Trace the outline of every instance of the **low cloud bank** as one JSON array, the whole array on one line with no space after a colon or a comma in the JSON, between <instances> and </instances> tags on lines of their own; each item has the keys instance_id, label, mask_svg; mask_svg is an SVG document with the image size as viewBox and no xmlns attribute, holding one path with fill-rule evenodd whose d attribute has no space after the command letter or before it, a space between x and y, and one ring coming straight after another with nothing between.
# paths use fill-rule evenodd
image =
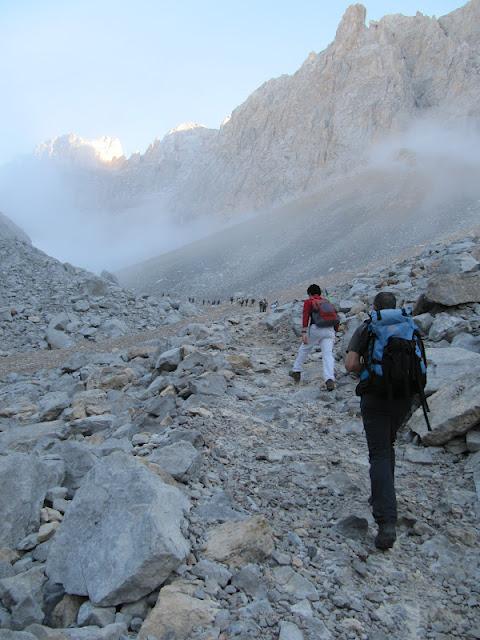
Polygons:
<instances>
[{"instance_id":1,"label":"low cloud bank","mask_svg":"<svg viewBox=\"0 0 480 640\"><path fill-rule=\"evenodd\" d=\"M79 172L77 176L71 168L65 169L53 162L27 158L11 164L0 171L0 209L25 231L31 238L34 245L55 258L99 272L103 269L116 270L182 246L212 233L220 228L221 224L218 218L195 220L181 225L169 212L163 211L154 197L143 201L138 206L116 211L108 210L97 203L99 197L96 182L98 178L94 172Z\"/></svg>"}]
</instances>

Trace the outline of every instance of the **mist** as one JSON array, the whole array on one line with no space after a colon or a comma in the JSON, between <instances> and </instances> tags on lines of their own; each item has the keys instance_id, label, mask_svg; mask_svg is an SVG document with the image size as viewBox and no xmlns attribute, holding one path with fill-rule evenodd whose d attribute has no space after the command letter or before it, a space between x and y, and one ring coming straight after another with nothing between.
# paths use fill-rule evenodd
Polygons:
<instances>
[{"instance_id":1,"label":"mist","mask_svg":"<svg viewBox=\"0 0 480 640\"><path fill-rule=\"evenodd\" d=\"M449 200L463 196L467 200L480 197L480 127L477 121L469 118L452 120L426 116L415 120L404 133L389 135L380 143L373 146L368 156L368 164L373 169L396 172L413 171L417 176L421 176L428 184L426 191L427 195L421 208L429 210Z\"/></svg>"},{"instance_id":2,"label":"mist","mask_svg":"<svg viewBox=\"0 0 480 640\"><path fill-rule=\"evenodd\" d=\"M97 169L97 173L66 167L56 163L28 157L7 165L0 170L0 210L24 230L30 237L35 246L57 259L98 272L104 269L114 271L169 251L206 236L225 226L218 218L199 218L183 223L172 214L162 209L158 197L143 198L139 205L114 211L100 205L97 180L102 177L102 170Z\"/></svg>"}]
</instances>

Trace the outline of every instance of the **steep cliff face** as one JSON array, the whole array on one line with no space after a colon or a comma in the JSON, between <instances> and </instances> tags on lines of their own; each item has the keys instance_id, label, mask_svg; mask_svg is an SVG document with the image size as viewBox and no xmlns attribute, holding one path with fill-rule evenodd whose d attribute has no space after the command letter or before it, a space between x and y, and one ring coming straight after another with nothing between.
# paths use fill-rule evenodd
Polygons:
<instances>
[{"instance_id":1,"label":"steep cliff face","mask_svg":"<svg viewBox=\"0 0 480 640\"><path fill-rule=\"evenodd\" d=\"M480 118L480 0L473 0L464 7L438 20L418 13L415 17L392 15L366 26L366 9L361 5L353 5L346 12L338 28L334 42L320 54L311 54L296 73L266 82L232 113L231 118L217 131L199 129L167 135L163 141L152 146L140 160L129 161L121 170L121 180L138 194L154 191L162 195L170 208L185 214L258 210L294 197L319 186L325 177L359 165L372 144L392 133L402 133L416 118L431 117L443 122L467 117Z\"/></svg>"}]
</instances>

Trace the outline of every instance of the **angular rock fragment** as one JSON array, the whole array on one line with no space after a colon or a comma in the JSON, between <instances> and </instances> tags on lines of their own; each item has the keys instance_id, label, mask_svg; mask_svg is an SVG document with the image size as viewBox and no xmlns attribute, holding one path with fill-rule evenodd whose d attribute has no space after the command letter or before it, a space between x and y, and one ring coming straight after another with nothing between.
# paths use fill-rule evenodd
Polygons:
<instances>
[{"instance_id":1,"label":"angular rock fragment","mask_svg":"<svg viewBox=\"0 0 480 640\"><path fill-rule=\"evenodd\" d=\"M162 584L187 555L189 547L180 530L184 513L189 507L188 501L180 491L165 484L132 457L122 453L114 453L98 462L87 475L75 496L52 542L47 561L47 574L51 580L64 585L66 593L88 596L93 603L100 606L110 606L137 600Z\"/></svg>"},{"instance_id":2,"label":"angular rock fragment","mask_svg":"<svg viewBox=\"0 0 480 640\"><path fill-rule=\"evenodd\" d=\"M449 384L441 389L428 399L430 410L429 416L432 431L428 431L421 408L416 411L407 423L407 427L422 438L422 442L426 445L438 446L446 443L457 436L463 435L472 428L480 423L480 379L474 379L470 376L463 376L462 378L451 380Z\"/></svg>"},{"instance_id":3,"label":"angular rock fragment","mask_svg":"<svg viewBox=\"0 0 480 640\"><path fill-rule=\"evenodd\" d=\"M182 482L187 482L197 476L200 470L202 457L195 447L189 442L181 440L172 444L156 450L147 458L153 463L157 464L174 478Z\"/></svg>"},{"instance_id":4,"label":"angular rock fragment","mask_svg":"<svg viewBox=\"0 0 480 640\"><path fill-rule=\"evenodd\" d=\"M21 453L11 453L5 456L0 456L0 512L2 516L0 520L0 545L14 548L29 534L37 530L40 523L40 512L48 489L60 483L63 478L63 468L58 472L52 465L35 455L29 455Z\"/></svg>"},{"instance_id":5,"label":"angular rock fragment","mask_svg":"<svg viewBox=\"0 0 480 640\"><path fill-rule=\"evenodd\" d=\"M220 562L224 562L232 566L238 566L252 562L259 562L270 556L274 547L271 527L263 516L255 516L241 521L227 522L211 529L207 535L205 554L207 558Z\"/></svg>"},{"instance_id":6,"label":"angular rock fragment","mask_svg":"<svg viewBox=\"0 0 480 640\"><path fill-rule=\"evenodd\" d=\"M176 640L189 640L192 636L194 628L212 625L219 610L215 602L208 598L200 599L195 597L195 591L202 583L183 580L177 580L171 584L161 589L157 603L146 619L141 628L138 636L138 640L165 640L170 637Z\"/></svg>"}]
</instances>

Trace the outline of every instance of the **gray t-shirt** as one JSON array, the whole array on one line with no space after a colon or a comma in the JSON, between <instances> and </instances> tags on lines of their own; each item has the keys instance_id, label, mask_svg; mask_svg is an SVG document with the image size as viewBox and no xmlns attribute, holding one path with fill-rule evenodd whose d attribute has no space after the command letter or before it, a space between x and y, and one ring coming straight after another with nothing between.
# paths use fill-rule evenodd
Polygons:
<instances>
[{"instance_id":1,"label":"gray t-shirt","mask_svg":"<svg viewBox=\"0 0 480 640\"><path fill-rule=\"evenodd\" d=\"M360 354L361 356L365 356L367 351L368 341L368 322L364 322L355 330L348 344L347 353L351 351Z\"/></svg>"}]
</instances>

